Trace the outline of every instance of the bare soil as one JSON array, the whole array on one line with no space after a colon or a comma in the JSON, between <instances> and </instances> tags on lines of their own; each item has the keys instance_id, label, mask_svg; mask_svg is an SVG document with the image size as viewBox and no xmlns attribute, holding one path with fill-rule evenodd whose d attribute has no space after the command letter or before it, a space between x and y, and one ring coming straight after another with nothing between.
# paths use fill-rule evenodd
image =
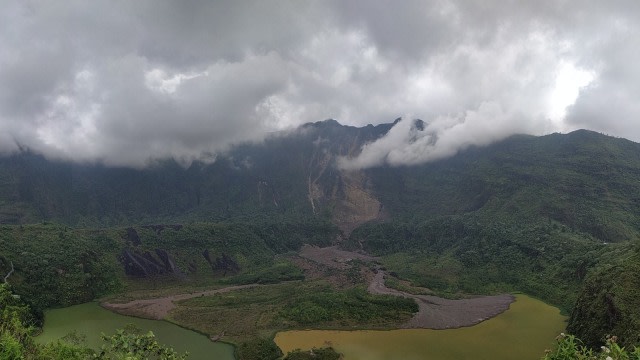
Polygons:
<instances>
[{"instance_id":1,"label":"bare soil","mask_svg":"<svg viewBox=\"0 0 640 360\"><path fill-rule=\"evenodd\" d=\"M320 248L316 246L304 245L299 254L300 256L331 268L340 269L346 269L351 266L347 263L352 260L361 260L367 262L377 261L378 258L364 254L355 252L341 250L336 246Z\"/></svg>"}]
</instances>

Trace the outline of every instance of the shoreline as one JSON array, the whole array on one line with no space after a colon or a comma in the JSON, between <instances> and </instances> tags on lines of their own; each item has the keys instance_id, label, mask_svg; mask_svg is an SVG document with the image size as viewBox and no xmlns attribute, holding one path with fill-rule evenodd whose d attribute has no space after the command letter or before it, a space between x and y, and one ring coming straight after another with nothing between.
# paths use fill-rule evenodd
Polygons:
<instances>
[{"instance_id":1,"label":"shoreline","mask_svg":"<svg viewBox=\"0 0 640 360\"><path fill-rule=\"evenodd\" d=\"M379 268L367 289L372 294L397 296L414 299L419 307L418 312L408 321L399 328L404 329L427 329L442 330L473 326L501 314L506 311L515 300L515 296L511 294L506 294L490 296L482 296L466 299L451 300L431 295L417 295L389 288L384 283L385 272Z\"/></svg>"}]
</instances>

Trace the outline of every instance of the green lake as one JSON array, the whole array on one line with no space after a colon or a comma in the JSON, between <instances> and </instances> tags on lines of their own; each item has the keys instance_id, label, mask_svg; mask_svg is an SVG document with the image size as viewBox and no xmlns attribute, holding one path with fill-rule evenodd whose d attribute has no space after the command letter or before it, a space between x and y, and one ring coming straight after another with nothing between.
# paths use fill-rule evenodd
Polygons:
<instances>
[{"instance_id":1,"label":"green lake","mask_svg":"<svg viewBox=\"0 0 640 360\"><path fill-rule=\"evenodd\" d=\"M552 347L556 336L565 328L566 317L561 315L558 309L535 299L522 295L517 295L516 300L506 312L472 327L444 330L410 329L383 331L338 331L316 330L292 331L281 332L276 335L275 342L285 353L294 349L308 349L330 345L345 355L345 360L422 360L475 359L509 360L516 359L529 360L540 359L544 354L544 350Z\"/></svg>"},{"instance_id":2,"label":"green lake","mask_svg":"<svg viewBox=\"0 0 640 360\"><path fill-rule=\"evenodd\" d=\"M114 333L116 329L122 328L127 324L134 324L145 332L152 330L159 342L172 347L180 353L190 352L189 360L196 360L212 359L219 360L234 360L233 347L228 344L211 342L206 336L180 327L169 322L143 319L116 314L100 307L97 303L86 303L65 308L45 311L45 323L42 335L36 336L36 341L43 343L56 340L73 331L86 336L86 345L96 349L100 347L102 343L100 336L101 332L109 335Z\"/></svg>"}]
</instances>

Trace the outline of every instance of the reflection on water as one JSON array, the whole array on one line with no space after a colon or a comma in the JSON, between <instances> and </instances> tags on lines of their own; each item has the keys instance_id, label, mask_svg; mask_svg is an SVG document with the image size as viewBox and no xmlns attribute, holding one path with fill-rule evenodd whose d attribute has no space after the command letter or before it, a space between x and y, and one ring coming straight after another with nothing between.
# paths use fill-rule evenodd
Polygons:
<instances>
[{"instance_id":1,"label":"reflection on water","mask_svg":"<svg viewBox=\"0 0 640 360\"><path fill-rule=\"evenodd\" d=\"M385 331L332 331L318 330L290 331L278 333L275 340L278 345L285 353L297 348L308 349L330 345L345 355L345 360L389 360L402 359L407 360L490 359L494 360L529 359L540 359L544 354L544 350L551 347L555 338L565 327L565 317L560 315L559 310L540 301L523 295L518 295L509 310L491 319L471 327L445 330L409 329Z\"/></svg>"},{"instance_id":2,"label":"reflection on water","mask_svg":"<svg viewBox=\"0 0 640 360\"><path fill-rule=\"evenodd\" d=\"M116 329L122 328L127 324L132 323L146 332L150 330L154 332L159 342L172 347L181 354L188 350L190 360L214 359L219 360L234 360L233 347L228 344L211 342L206 336L180 327L169 322L143 319L125 316L114 313L102 308L96 303L87 303L64 308L45 311L45 323L43 332L40 336L36 337L36 341L43 343L56 340L73 331L86 336L86 345L96 349L102 345L100 334L104 333L109 335L114 333Z\"/></svg>"}]
</instances>

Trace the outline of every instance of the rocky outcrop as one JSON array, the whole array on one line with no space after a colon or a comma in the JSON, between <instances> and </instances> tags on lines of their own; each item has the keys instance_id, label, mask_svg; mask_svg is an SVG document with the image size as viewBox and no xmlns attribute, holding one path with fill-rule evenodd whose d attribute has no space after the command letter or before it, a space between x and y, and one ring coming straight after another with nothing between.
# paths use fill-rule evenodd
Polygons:
<instances>
[{"instance_id":1,"label":"rocky outcrop","mask_svg":"<svg viewBox=\"0 0 640 360\"><path fill-rule=\"evenodd\" d=\"M208 249L205 249L202 254L205 259L209 264L214 274L222 274L223 277L229 274L235 274L239 272L240 268L239 264L228 255L226 253L222 253L219 257L212 258L211 254Z\"/></svg>"},{"instance_id":2,"label":"rocky outcrop","mask_svg":"<svg viewBox=\"0 0 640 360\"><path fill-rule=\"evenodd\" d=\"M124 238L127 243L132 246L136 246L141 245L141 241L139 236L137 232L134 228L130 227L126 229L126 233Z\"/></svg>"},{"instance_id":3,"label":"rocky outcrop","mask_svg":"<svg viewBox=\"0 0 640 360\"><path fill-rule=\"evenodd\" d=\"M147 251L143 252L136 250L124 249L119 257L119 261L123 265L126 275L134 277L149 277L157 275L164 275L168 274L179 275L183 275L181 271L166 251L161 249L155 249L155 251L157 258L151 253Z\"/></svg>"}]
</instances>

